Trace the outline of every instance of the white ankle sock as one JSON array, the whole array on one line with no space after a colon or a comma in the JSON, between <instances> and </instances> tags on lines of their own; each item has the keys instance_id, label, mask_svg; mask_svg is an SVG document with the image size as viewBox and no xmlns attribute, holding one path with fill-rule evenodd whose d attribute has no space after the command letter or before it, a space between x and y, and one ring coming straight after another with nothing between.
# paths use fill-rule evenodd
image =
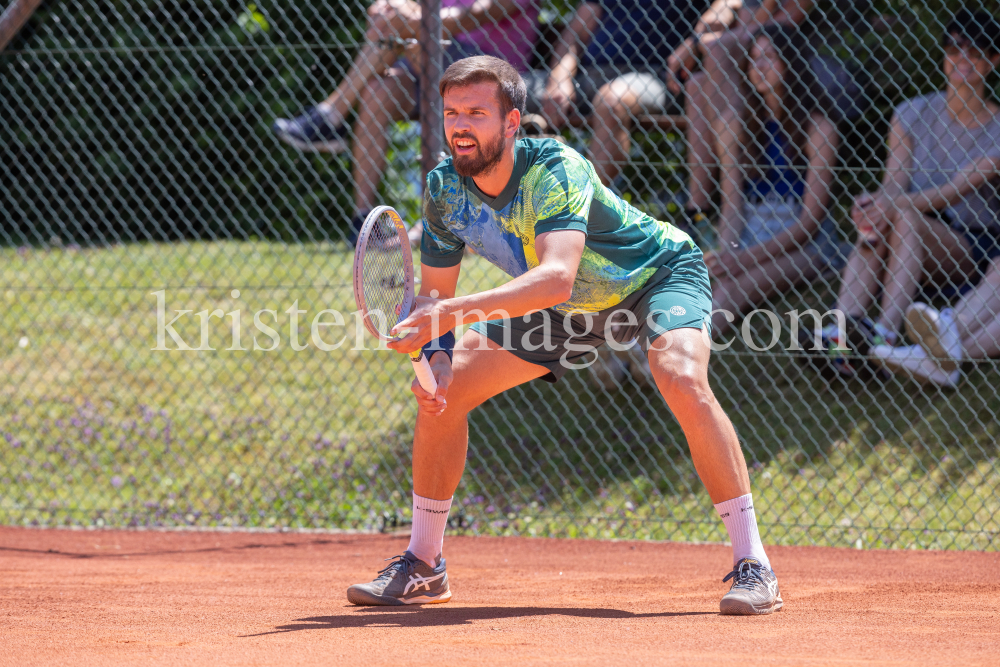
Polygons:
<instances>
[{"instance_id":1,"label":"white ankle sock","mask_svg":"<svg viewBox=\"0 0 1000 667\"><path fill-rule=\"evenodd\" d=\"M453 499L439 500L425 498L413 493L413 517L411 537L408 549L411 553L428 564L433 568L437 563L437 557L442 553L444 534L451 505Z\"/></svg>"},{"instance_id":2,"label":"white ankle sock","mask_svg":"<svg viewBox=\"0 0 1000 667\"><path fill-rule=\"evenodd\" d=\"M733 559L734 565L742 558L749 557L757 559L770 570L770 564L760 539L751 493L713 505L725 524L729 534L733 549Z\"/></svg>"}]
</instances>

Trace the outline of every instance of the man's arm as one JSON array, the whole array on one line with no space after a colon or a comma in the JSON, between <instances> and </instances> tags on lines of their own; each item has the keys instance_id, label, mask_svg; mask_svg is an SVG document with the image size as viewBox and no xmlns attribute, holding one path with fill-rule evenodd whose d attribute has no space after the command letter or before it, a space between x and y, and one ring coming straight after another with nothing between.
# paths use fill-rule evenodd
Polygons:
<instances>
[{"instance_id":1,"label":"man's arm","mask_svg":"<svg viewBox=\"0 0 1000 667\"><path fill-rule=\"evenodd\" d=\"M550 74L546 89L543 113L549 120L559 126L565 123L567 114L574 95L574 87L573 80L578 70L580 56L595 33L602 15L601 6L596 3L584 3L578 8L573 17L561 33L550 61Z\"/></svg>"},{"instance_id":2,"label":"man's arm","mask_svg":"<svg viewBox=\"0 0 1000 667\"><path fill-rule=\"evenodd\" d=\"M411 315L397 325L396 330L411 330L404 338L387 344L391 349L407 353L420 348L432 339L435 332L439 335L460 325L480 321L484 315L503 315L514 318L566 302L570 297L586 241L586 234L576 230L558 230L540 234L536 238L536 249L540 265L499 287L466 296L435 299L420 297ZM454 294L454 285L444 279L435 284L442 294ZM421 294L429 294L434 287L425 284L427 278L423 278ZM435 271L452 271L457 281L457 270L438 269Z\"/></svg>"},{"instance_id":3,"label":"man's arm","mask_svg":"<svg viewBox=\"0 0 1000 667\"><path fill-rule=\"evenodd\" d=\"M1000 168L1000 157L991 156L981 158L970 163L956 172L949 182L939 187L933 186L924 190L898 196L894 200L894 204L900 208L910 206L923 213L928 213L942 209L959 202L968 194L978 189L988 181L996 177Z\"/></svg>"}]
</instances>

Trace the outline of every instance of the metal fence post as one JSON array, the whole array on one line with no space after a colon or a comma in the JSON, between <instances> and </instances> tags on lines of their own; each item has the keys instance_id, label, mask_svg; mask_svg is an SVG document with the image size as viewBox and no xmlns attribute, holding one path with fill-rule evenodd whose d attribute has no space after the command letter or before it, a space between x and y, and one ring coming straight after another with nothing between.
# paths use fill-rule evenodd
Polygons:
<instances>
[{"instance_id":1,"label":"metal fence post","mask_svg":"<svg viewBox=\"0 0 1000 667\"><path fill-rule=\"evenodd\" d=\"M17 34L41 3L41 0L16 0L5 9L0 17L0 51L2 51Z\"/></svg>"},{"instance_id":2,"label":"metal fence post","mask_svg":"<svg viewBox=\"0 0 1000 667\"><path fill-rule=\"evenodd\" d=\"M421 27L419 37L423 65L420 74L421 97L419 103L421 130L421 163L423 178L438 164L443 147L443 114L442 101L438 91L438 86L442 73L442 43L441 0L420 0L421 10Z\"/></svg>"}]
</instances>

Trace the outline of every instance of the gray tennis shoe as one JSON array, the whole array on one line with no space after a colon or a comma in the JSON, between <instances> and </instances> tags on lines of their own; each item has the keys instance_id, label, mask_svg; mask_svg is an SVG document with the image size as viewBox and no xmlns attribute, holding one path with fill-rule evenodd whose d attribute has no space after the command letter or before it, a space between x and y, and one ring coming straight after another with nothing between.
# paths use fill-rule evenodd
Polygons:
<instances>
[{"instance_id":1,"label":"gray tennis shoe","mask_svg":"<svg viewBox=\"0 0 1000 667\"><path fill-rule=\"evenodd\" d=\"M775 573L761 564L756 558L743 558L735 565L733 570L722 581L734 580L730 590L720 601L720 612L724 615L758 615L769 614L780 610L783 605Z\"/></svg>"},{"instance_id":2,"label":"gray tennis shoe","mask_svg":"<svg viewBox=\"0 0 1000 667\"><path fill-rule=\"evenodd\" d=\"M451 599L445 561L443 557L434 569L407 550L405 553L386 560L392 561L388 566L380 571L376 579L370 583L352 585L347 590L348 601L356 605L393 606L412 604L444 603Z\"/></svg>"}]
</instances>

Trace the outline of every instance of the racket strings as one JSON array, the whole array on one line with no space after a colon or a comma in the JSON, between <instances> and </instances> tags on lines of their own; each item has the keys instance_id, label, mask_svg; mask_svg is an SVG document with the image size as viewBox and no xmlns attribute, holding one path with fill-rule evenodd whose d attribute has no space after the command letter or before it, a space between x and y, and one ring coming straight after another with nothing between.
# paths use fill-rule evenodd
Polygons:
<instances>
[{"instance_id":1,"label":"racket strings","mask_svg":"<svg viewBox=\"0 0 1000 667\"><path fill-rule=\"evenodd\" d=\"M403 252L409 251L409 246L401 243L393 216L383 213L376 221L367 239L363 261L363 290L368 312L367 316L372 325L384 336L388 336L390 329L403 319L402 306L406 295L407 273Z\"/></svg>"}]
</instances>

